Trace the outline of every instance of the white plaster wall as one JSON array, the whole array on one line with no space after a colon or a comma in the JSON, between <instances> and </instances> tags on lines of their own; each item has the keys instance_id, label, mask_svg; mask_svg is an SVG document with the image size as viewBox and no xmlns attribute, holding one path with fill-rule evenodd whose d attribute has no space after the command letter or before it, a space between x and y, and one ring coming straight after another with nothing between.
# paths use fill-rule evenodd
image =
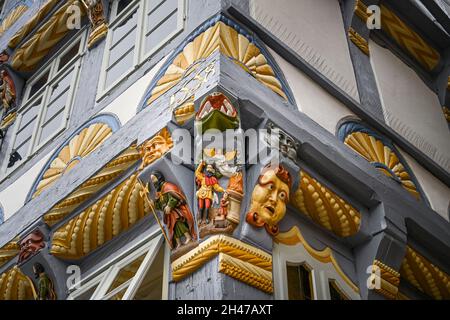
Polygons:
<instances>
[{"instance_id":1,"label":"white plaster wall","mask_svg":"<svg viewBox=\"0 0 450 320\"><path fill-rule=\"evenodd\" d=\"M405 159L413 172L417 180L425 194L426 197L430 203L432 209L449 222L448 210L450 202L450 189L444 184L425 169L410 156L406 152L399 150L402 155Z\"/></svg>"},{"instance_id":2,"label":"white plaster wall","mask_svg":"<svg viewBox=\"0 0 450 320\"><path fill-rule=\"evenodd\" d=\"M99 114L107 112L114 114L118 117L122 125L123 125L136 115L136 111L144 95L146 90L150 83L153 78L160 69L170 54L168 54L157 64L147 73L127 89L107 106L99 112Z\"/></svg>"},{"instance_id":3,"label":"white plaster wall","mask_svg":"<svg viewBox=\"0 0 450 320\"><path fill-rule=\"evenodd\" d=\"M272 50L269 50L283 72L296 100L299 110L303 112L320 125L335 136L337 123L343 118L347 116L354 115L345 105L341 103L334 97L327 92L314 81L302 72L288 62Z\"/></svg>"},{"instance_id":4,"label":"white plaster wall","mask_svg":"<svg viewBox=\"0 0 450 320\"><path fill-rule=\"evenodd\" d=\"M5 220L9 218L19 210L24 204L27 196L34 182L45 164L51 156L56 151L53 149L32 167L18 178L18 179L12 182L7 188L0 192L0 202L4 208Z\"/></svg>"},{"instance_id":5,"label":"white plaster wall","mask_svg":"<svg viewBox=\"0 0 450 320\"><path fill-rule=\"evenodd\" d=\"M437 95L429 89L416 73L388 50L371 41L370 44L371 60L381 98L386 121L391 127L445 169L450 171L450 133L439 102Z\"/></svg>"},{"instance_id":6,"label":"white plaster wall","mask_svg":"<svg viewBox=\"0 0 450 320\"><path fill-rule=\"evenodd\" d=\"M347 38L340 7L338 0L250 0L250 9L252 17L283 42L357 101L359 100L353 66L350 56Z\"/></svg>"}]
</instances>

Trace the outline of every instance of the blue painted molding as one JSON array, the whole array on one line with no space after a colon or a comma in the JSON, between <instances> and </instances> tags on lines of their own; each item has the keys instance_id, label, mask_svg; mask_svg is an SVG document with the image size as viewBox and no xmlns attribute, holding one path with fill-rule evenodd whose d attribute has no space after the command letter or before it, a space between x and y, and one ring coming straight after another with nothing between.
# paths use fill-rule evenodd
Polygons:
<instances>
[{"instance_id":1,"label":"blue painted molding","mask_svg":"<svg viewBox=\"0 0 450 320\"><path fill-rule=\"evenodd\" d=\"M42 179L44 174L48 169L53 161L59 154L64 147L67 146L70 141L84 129L88 127L93 124L100 123L106 124L111 128L112 132L117 131L121 126L120 121L116 115L108 113L103 113L93 118L86 122L81 126L64 141L56 150L50 158L46 163L40 172L38 176L34 182L26 198L25 203L29 202L36 191L37 187L39 183Z\"/></svg>"},{"instance_id":2,"label":"blue painted molding","mask_svg":"<svg viewBox=\"0 0 450 320\"><path fill-rule=\"evenodd\" d=\"M2 205L0 203L0 225L3 224L4 220L4 210Z\"/></svg>"},{"instance_id":3,"label":"blue painted molding","mask_svg":"<svg viewBox=\"0 0 450 320\"><path fill-rule=\"evenodd\" d=\"M233 28L239 33L245 36L249 41L255 45L266 58L269 64L272 68L278 80L281 84L284 92L288 98L288 102L294 106L296 106L295 99L282 71L272 56L265 47L262 41L258 37L236 22L225 16L221 12L208 20L202 25L195 30L176 48L152 80L138 106L137 113L143 110L147 105L146 101L151 97L151 93L156 86L158 82L164 75L168 68L173 62L176 57L183 51L183 49L199 35L217 23L222 22Z\"/></svg>"},{"instance_id":4,"label":"blue painted molding","mask_svg":"<svg viewBox=\"0 0 450 320\"><path fill-rule=\"evenodd\" d=\"M351 134L357 132L365 133L369 135L382 142L386 146L390 148L398 158L401 164L402 164L409 175L412 181L415 185L417 190L426 204L430 207L431 206L421 186L418 182L407 162L394 145L391 140L375 131L362 123L354 120L350 120L342 123L339 128L337 134L338 139L342 142L344 142L346 137ZM401 181L385 164L377 162L370 163L377 168L381 168L386 170L392 174L392 179L397 182L401 184Z\"/></svg>"}]
</instances>

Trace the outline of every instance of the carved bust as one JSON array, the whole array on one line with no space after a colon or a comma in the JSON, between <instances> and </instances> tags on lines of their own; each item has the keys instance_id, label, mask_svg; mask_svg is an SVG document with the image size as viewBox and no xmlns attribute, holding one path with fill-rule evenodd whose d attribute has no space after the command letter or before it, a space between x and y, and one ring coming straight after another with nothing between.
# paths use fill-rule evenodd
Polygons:
<instances>
[{"instance_id":1,"label":"carved bust","mask_svg":"<svg viewBox=\"0 0 450 320\"><path fill-rule=\"evenodd\" d=\"M20 243L20 249L19 258L18 262L20 263L26 260L39 251L43 248L45 247L44 240L44 236L41 231L37 230L35 230L23 239Z\"/></svg>"}]
</instances>

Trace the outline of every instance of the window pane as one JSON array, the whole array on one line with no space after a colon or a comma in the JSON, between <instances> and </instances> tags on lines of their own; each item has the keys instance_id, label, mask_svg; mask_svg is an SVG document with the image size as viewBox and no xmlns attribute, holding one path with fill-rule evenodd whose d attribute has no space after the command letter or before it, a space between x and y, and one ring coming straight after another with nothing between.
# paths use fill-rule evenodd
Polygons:
<instances>
[{"instance_id":1,"label":"window pane","mask_svg":"<svg viewBox=\"0 0 450 320\"><path fill-rule=\"evenodd\" d=\"M153 4L146 16L145 47L146 53L156 47L172 33L177 29L178 10L177 6L178 4L178 0L169 0L163 1L147 0Z\"/></svg>"},{"instance_id":2,"label":"window pane","mask_svg":"<svg viewBox=\"0 0 450 320\"><path fill-rule=\"evenodd\" d=\"M30 92L28 98L32 97L36 92L37 92L47 83L49 75L49 71L48 71L42 75L37 81L35 81L30 90Z\"/></svg>"},{"instance_id":3,"label":"window pane","mask_svg":"<svg viewBox=\"0 0 450 320\"><path fill-rule=\"evenodd\" d=\"M121 39L131 31L137 24L137 18L138 14L136 9L135 11L122 21L121 23L114 27L113 32L111 46L113 46Z\"/></svg>"},{"instance_id":4,"label":"window pane","mask_svg":"<svg viewBox=\"0 0 450 320\"><path fill-rule=\"evenodd\" d=\"M28 154L28 152L30 145L31 141L31 137L27 137L29 138L27 139L21 143L21 144L14 148L19 154L22 158L23 161ZM17 164L21 161L19 161L15 163Z\"/></svg>"},{"instance_id":5,"label":"window pane","mask_svg":"<svg viewBox=\"0 0 450 320\"><path fill-rule=\"evenodd\" d=\"M329 283L330 295L330 299L333 300L348 300L348 299L341 291L338 287L334 280L330 280Z\"/></svg>"},{"instance_id":6,"label":"window pane","mask_svg":"<svg viewBox=\"0 0 450 320\"><path fill-rule=\"evenodd\" d=\"M120 14L133 0L119 0L118 3L116 15Z\"/></svg>"},{"instance_id":7,"label":"window pane","mask_svg":"<svg viewBox=\"0 0 450 320\"><path fill-rule=\"evenodd\" d=\"M134 260L126 266L120 270L108 291L109 292L110 292L117 288L129 280L133 278L140 266L146 255L146 253L145 253Z\"/></svg>"},{"instance_id":8,"label":"window pane","mask_svg":"<svg viewBox=\"0 0 450 320\"><path fill-rule=\"evenodd\" d=\"M298 266L287 265L288 294L289 300L311 300L312 298L311 277L311 273L304 265Z\"/></svg>"},{"instance_id":9,"label":"window pane","mask_svg":"<svg viewBox=\"0 0 450 320\"><path fill-rule=\"evenodd\" d=\"M22 114L20 125L16 134L16 138L14 144L14 148L17 148L24 143L25 140L29 140L32 135L36 125L36 121L41 99L36 102Z\"/></svg>"},{"instance_id":10,"label":"window pane","mask_svg":"<svg viewBox=\"0 0 450 320\"><path fill-rule=\"evenodd\" d=\"M60 95L64 93L69 89L73 79L74 69L72 69L69 73L62 77L58 82L53 85L52 84L50 99L49 101L50 103L56 99L58 99Z\"/></svg>"},{"instance_id":11,"label":"window pane","mask_svg":"<svg viewBox=\"0 0 450 320\"><path fill-rule=\"evenodd\" d=\"M129 52L128 52L113 66L108 70L107 71L105 86L108 87L115 81L118 79L120 79L123 74L133 66L134 51L134 47L132 47Z\"/></svg>"},{"instance_id":12,"label":"window pane","mask_svg":"<svg viewBox=\"0 0 450 320\"><path fill-rule=\"evenodd\" d=\"M39 141L38 143L40 144L55 134L62 127L65 113L64 114L64 109L61 109L55 116L42 126L42 129Z\"/></svg>"},{"instance_id":13,"label":"window pane","mask_svg":"<svg viewBox=\"0 0 450 320\"><path fill-rule=\"evenodd\" d=\"M128 288L128 286L122 289L117 293L113 295L113 296L108 299L109 300L122 300L123 297L125 293Z\"/></svg>"},{"instance_id":14,"label":"window pane","mask_svg":"<svg viewBox=\"0 0 450 320\"><path fill-rule=\"evenodd\" d=\"M69 62L76 56L78 55L80 44L79 40L68 52L61 57L58 67L58 70L60 70Z\"/></svg>"},{"instance_id":15,"label":"window pane","mask_svg":"<svg viewBox=\"0 0 450 320\"><path fill-rule=\"evenodd\" d=\"M66 106L69 91L67 89L66 91L53 101L50 103L46 109L46 113L43 121L46 123L58 113L62 111Z\"/></svg>"},{"instance_id":16,"label":"window pane","mask_svg":"<svg viewBox=\"0 0 450 320\"><path fill-rule=\"evenodd\" d=\"M136 300L162 300L162 294L164 262L164 246L161 246L158 253L155 258L151 266L148 270L133 299Z\"/></svg>"},{"instance_id":17,"label":"window pane","mask_svg":"<svg viewBox=\"0 0 450 320\"><path fill-rule=\"evenodd\" d=\"M132 48L134 48L135 41L136 37L136 27L132 27L134 28L123 38L113 46L112 46L110 50L109 61L108 67L112 66L114 64L125 54Z\"/></svg>"},{"instance_id":18,"label":"window pane","mask_svg":"<svg viewBox=\"0 0 450 320\"><path fill-rule=\"evenodd\" d=\"M95 285L86 291L82 294L73 299L75 300L89 300L91 298L98 286L98 284Z\"/></svg>"}]
</instances>

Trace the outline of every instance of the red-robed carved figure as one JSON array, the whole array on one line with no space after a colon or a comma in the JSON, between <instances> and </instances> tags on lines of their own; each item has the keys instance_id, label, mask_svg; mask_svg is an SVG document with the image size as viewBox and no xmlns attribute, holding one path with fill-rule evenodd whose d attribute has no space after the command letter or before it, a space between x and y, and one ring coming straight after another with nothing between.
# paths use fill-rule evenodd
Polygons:
<instances>
[{"instance_id":1,"label":"red-robed carved figure","mask_svg":"<svg viewBox=\"0 0 450 320\"><path fill-rule=\"evenodd\" d=\"M169 233L168 237L175 249L179 248L180 246L188 243L196 238L195 225L193 216L186 202L186 198L180 189L174 184L166 181L162 173L158 171L153 171L151 175L151 179L157 193L156 195L155 204L157 209L163 211L164 215L163 221ZM184 236L184 242L181 240Z\"/></svg>"}]
</instances>

